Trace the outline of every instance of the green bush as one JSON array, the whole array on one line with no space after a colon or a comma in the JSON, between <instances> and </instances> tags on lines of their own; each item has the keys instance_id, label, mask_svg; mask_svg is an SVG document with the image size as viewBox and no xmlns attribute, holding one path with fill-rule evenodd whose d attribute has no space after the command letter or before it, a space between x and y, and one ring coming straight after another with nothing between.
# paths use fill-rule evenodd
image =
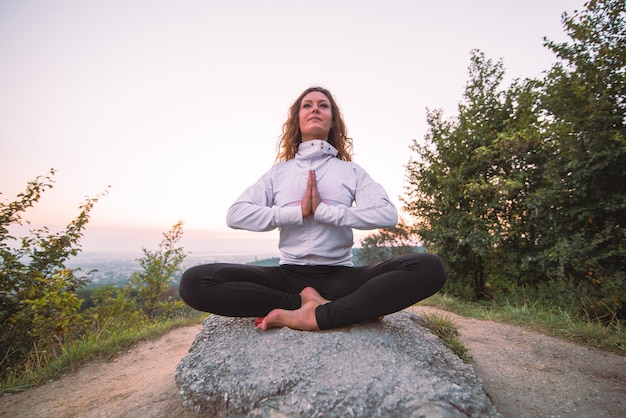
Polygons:
<instances>
[{"instance_id":1,"label":"green bush","mask_svg":"<svg viewBox=\"0 0 626 418\"><path fill-rule=\"evenodd\" d=\"M54 170L50 170L49 177L40 177L28 183L25 192L18 194L17 199L8 203L0 202L0 329L0 379L7 375L12 369L39 357L44 353L58 355L66 334L75 332L80 322L77 316L81 303L75 292L87 282L87 275L78 275L79 271L66 268L64 263L80 251L80 238L89 219L90 212L99 197L86 200L80 207L80 213L62 232L52 233L45 227L31 230L27 236L18 239L9 232L11 227L28 223L22 219L23 213L37 202L44 191L52 187Z\"/></svg>"}]
</instances>

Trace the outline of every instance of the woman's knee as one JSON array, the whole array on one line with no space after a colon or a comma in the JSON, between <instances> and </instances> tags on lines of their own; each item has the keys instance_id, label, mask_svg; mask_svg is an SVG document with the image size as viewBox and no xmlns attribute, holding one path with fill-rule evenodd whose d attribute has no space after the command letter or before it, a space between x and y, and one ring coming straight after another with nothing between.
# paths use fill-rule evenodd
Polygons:
<instances>
[{"instance_id":1,"label":"woman's knee","mask_svg":"<svg viewBox=\"0 0 626 418\"><path fill-rule=\"evenodd\" d=\"M190 268L184 271L180 280L179 287L179 294L182 300L190 306L196 309L193 296L198 293L199 279L198 268L202 266L198 266Z\"/></svg>"},{"instance_id":2,"label":"woman's knee","mask_svg":"<svg viewBox=\"0 0 626 418\"><path fill-rule=\"evenodd\" d=\"M200 265L189 268L182 274L179 286L179 294L181 298L186 304L195 309L203 311L208 311L207 303L210 299L210 291L215 280L215 273L219 268L219 264L211 264L207 265Z\"/></svg>"},{"instance_id":3,"label":"woman's knee","mask_svg":"<svg viewBox=\"0 0 626 418\"><path fill-rule=\"evenodd\" d=\"M447 275L446 274L445 267L441 259L435 254L421 252L423 253L416 253L406 254L397 258L400 263L399 268L405 270L413 271L426 278L441 288L445 283Z\"/></svg>"},{"instance_id":4,"label":"woman's knee","mask_svg":"<svg viewBox=\"0 0 626 418\"><path fill-rule=\"evenodd\" d=\"M447 275L445 267L441 259L437 255L429 253L424 253L427 257L427 270L429 275L433 281L437 284L437 288L439 289L443 287L447 279Z\"/></svg>"}]
</instances>

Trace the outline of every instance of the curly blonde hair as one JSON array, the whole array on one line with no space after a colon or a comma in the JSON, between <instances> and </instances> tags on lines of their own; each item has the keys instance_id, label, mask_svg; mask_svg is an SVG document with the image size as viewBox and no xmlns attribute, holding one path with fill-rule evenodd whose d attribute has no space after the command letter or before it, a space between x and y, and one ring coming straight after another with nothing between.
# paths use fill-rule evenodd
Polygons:
<instances>
[{"instance_id":1,"label":"curly blonde hair","mask_svg":"<svg viewBox=\"0 0 626 418\"><path fill-rule=\"evenodd\" d=\"M291 106L289 110L288 117L282 128L282 133L277 146L278 150L276 161L287 161L294 158L302 141L302 137L299 125L299 113L302 101L305 96L312 92L319 92L325 95L330 100L332 115L332 122L327 141L338 150L338 158L345 161L351 161L352 157L352 139L347 137L347 130L343 120L343 117L334 99L331 94L327 89L317 86L306 89Z\"/></svg>"}]
</instances>

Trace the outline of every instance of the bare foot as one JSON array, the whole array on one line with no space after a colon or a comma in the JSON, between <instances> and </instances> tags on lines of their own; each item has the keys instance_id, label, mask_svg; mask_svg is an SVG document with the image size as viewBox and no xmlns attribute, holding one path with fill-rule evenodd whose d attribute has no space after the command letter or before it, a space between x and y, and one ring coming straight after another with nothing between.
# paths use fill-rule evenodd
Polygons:
<instances>
[{"instance_id":1,"label":"bare foot","mask_svg":"<svg viewBox=\"0 0 626 418\"><path fill-rule=\"evenodd\" d=\"M324 298L312 287L306 287L300 292L301 300L301 309L306 304L310 302L314 302L316 306L328 303L331 301ZM285 316L282 311L285 310L276 309L270 312L267 317L256 317L255 320L255 326L260 329L265 330L273 326L267 327L268 321L272 322L276 321L276 318ZM286 314L294 313L296 311L286 311ZM272 327L288 326L290 325L278 325L278 324ZM280 313L276 313L275 311L281 311ZM315 327L317 327L317 323L315 321ZM268 316L271 319L266 320ZM297 330L301 328L293 328ZM273 315L272 312L275 312Z\"/></svg>"},{"instance_id":2,"label":"bare foot","mask_svg":"<svg viewBox=\"0 0 626 418\"><path fill-rule=\"evenodd\" d=\"M321 304L314 301L308 301L302 305L299 309L295 310L274 309L258 323L258 319L255 324L257 328L263 331L271 328L282 327L288 327L296 330L311 331L319 330L315 315L315 308Z\"/></svg>"},{"instance_id":3,"label":"bare foot","mask_svg":"<svg viewBox=\"0 0 626 418\"><path fill-rule=\"evenodd\" d=\"M325 304L331 301L324 298L312 287L305 287L300 293L302 301L302 305L308 302L313 301L320 305Z\"/></svg>"}]
</instances>

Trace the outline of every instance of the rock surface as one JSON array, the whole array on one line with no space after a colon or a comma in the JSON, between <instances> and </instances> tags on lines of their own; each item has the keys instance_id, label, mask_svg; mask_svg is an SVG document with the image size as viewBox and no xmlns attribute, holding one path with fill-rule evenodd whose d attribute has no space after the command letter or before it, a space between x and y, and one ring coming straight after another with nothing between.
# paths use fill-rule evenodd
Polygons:
<instances>
[{"instance_id":1,"label":"rock surface","mask_svg":"<svg viewBox=\"0 0 626 418\"><path fill-rule=\"evenodd\" d=\"M420 318L415 314L400 312L376 321L324 332L304 332L283 328L260 332L253 325L251 319L228 318L213 315L207 318L188 355L181 360L176 369L175 377L182 405L195 416L228 417L461 417L500 417L484 392L482 383L470 365L465 364L434 335L420 324Z\"/></svg>"}]
</instances>

